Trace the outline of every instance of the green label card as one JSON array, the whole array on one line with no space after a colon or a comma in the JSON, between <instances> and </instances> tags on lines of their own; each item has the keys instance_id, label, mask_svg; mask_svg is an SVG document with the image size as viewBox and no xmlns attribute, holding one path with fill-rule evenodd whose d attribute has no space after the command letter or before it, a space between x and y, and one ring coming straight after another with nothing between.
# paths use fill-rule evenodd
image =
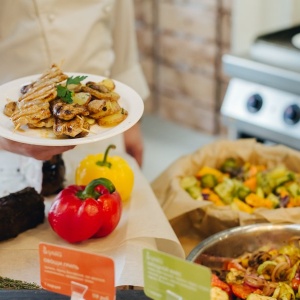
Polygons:
<instances>
[{"instance_id":1,"label":"green label card","mask_svg":"<svg viewBox=\"0 0 300 300\"><path fill-rule=\"evenodd\" d=\"M144 283L144 290L146 295L151 298L157 300L157 299L164 300L189 300L193 299L210 300L211 278L211 270L208 268L195 263L178 258L165 253L147 249L143 249Z\"/></svg>"}]
</instances>

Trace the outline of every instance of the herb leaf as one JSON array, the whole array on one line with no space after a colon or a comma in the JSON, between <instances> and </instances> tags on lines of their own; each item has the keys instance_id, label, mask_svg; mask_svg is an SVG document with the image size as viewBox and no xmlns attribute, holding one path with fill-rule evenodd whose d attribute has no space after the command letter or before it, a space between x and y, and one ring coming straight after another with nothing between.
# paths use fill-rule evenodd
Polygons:
<instances>
[{"instance_id":1,"label":"herb leaf","mask_svg":"<svg viewBox=\"0 0 300 300\"><path fill-rule=\"evenodd\" d=\"M74 77L72 76L68 78L66 82L66 85L71 84L78 84L83 80L87 78L87 76L78 76Z\"/></svg>"},{"instance_id":2,"label":"herb leaf","mask_svg":"<svg viewBox=\"0 0 300 300\"><path fill-rule=\"evenodd\" d=\"M68 85L71 84L78 84L88 76L78 76L74 77L72 76L67 79L65 87L59 84L58 86L57 84L57 96L63 100L64 102L69 103L69 104L73 102L72 97L74 93L68 89Z\"/></svg>"}]
</instances>

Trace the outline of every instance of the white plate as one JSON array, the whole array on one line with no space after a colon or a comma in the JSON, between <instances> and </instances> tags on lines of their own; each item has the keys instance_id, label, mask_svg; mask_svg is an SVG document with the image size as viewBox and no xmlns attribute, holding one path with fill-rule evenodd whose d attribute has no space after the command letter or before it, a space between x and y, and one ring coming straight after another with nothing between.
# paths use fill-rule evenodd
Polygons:
<instances>
[{"instance_id":1,"label":"white plate","mask_svg":"<svg viewBox=\"0 0 300 300\"><path fill-rule=\"evenodd\" d=\"M52 129L30 129L24 126L19 130L14 130L14 125L10 118L6 116L3 112L5 104L10 100L16 101L19 97L21 87L37 79L41 75L34 75L21 78L4 84L0 86L0 135L8 139L23 143L36 145L59 146L76 145L89 143L109 138L119 134L127 130L139 121L144 111L144 103L140 96L130 87L118 81L114 80L116 87L115 91L120 95L119 105L128 111L128 115L126 119L116 126L112 127L101 127L96 124L91 126L89 134L85 137L68 139L57 138L52 131ZM82 82L91 81L98 82L105 78L105 77L82 73L65 73L70 76L89 76Z\"/></svg>"}]
</instances>

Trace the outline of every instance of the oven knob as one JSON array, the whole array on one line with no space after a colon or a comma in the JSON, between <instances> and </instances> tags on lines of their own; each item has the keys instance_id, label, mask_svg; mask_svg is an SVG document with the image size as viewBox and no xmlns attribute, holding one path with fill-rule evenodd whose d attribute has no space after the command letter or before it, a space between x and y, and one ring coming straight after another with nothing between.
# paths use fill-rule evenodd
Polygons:
<instances>
[{"instance_id":1,"label":"oven knob","mask_svg":"<svg viewBox=\"0 0 300 300\"><path fill-rule=\"evenodd\" d=\"M300 107L298 105L294 104L287 107L284 112L284 121L289 125L293 125L300 121Z\"/></svg>"},{"instance_id":2,"label":"oven knob","mask_svg":"<svg viewBox=\"0 0 300 300\"><path fill-rule=\"evenodd\" d=\"M258 94L253 94L252 97L251 95L247 101L247 108L249 112L254 113L258 112L261 108L263 104L263 100L261 96Z\"/></svg>"}]
</instances>

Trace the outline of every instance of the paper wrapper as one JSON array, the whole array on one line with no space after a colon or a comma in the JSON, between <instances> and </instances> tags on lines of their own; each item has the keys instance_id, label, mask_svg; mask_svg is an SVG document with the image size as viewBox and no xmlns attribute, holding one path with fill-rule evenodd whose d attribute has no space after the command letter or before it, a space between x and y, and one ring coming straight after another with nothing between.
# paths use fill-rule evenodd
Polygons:
<instances>
[{"instance_id":1,"label":"paper wrapper","mask_svg":"<svg viewBox=\"0 0 300 300\"><path fill-rule=\"evenodd\" d=\"M253 139L243 139L234 141L222 140L218 141L203 147L191 154L182 157L173 163L151 183L152 187L167 217L178 235L192 231L199 235L203 239L213 234L229 228L257 223L269 222L274 224L279 223L300 223L300 208L282 208L270 210L270 209L259 208L252 214L232 210L229 206L220 207L215 205L208 201L198 201L191 198L188 193L180 187L180 179L186 175L195 175L203 165L219 168L226 158L231 157L255 164L265 164L269 169L279 165L284 165L291 170L300 172L300 153L287 147L281 145L269 146L258 143Z\"/></svg>"},{"instance_id":2,"label":"paper wrapper","mask_svg":"<svg viewBox=\"0 0 300 300\"><path fill-rule=\"evenodd\" d=\"M3 197L12 193L19 191L27 187L33 187L37 192L41 193L42 181L42 161L39 161L32 158L17 154L11 153L6 151L0 150L0 197Z\"/></svg>"},{"instance_id":3,"label":"paper wrapper","mask_svg":"<svg viewBox=\"0 0 300 300\"><path fill-rule=\"evenodd\" d=\"M44 242L69 247L83 251L101 254L113 258L115 265L115 282L116 286L130 285L143 287L143 267L142 252L144 248L162 251L181 258L185 257L183 249L178 239L163 212L148 182L141 172L136 162L130 156L123 154L124 158L130 163L135 175L135 182L131 198L128 202L124 204L122 216L120 222L115 230L108 236L104 238L93 239L77 244L70 244L64 241L52 231L46 217L44 223L34 229L26 231L15 238L6 241L0 242L0 275L14 279L40 284L40 276L38 250L38 246L40 242ZM46 199L46 216L53 200L53 197ZM67 181L72 181L72 178L68 178Z\"/></svg>"}]
</instances>

